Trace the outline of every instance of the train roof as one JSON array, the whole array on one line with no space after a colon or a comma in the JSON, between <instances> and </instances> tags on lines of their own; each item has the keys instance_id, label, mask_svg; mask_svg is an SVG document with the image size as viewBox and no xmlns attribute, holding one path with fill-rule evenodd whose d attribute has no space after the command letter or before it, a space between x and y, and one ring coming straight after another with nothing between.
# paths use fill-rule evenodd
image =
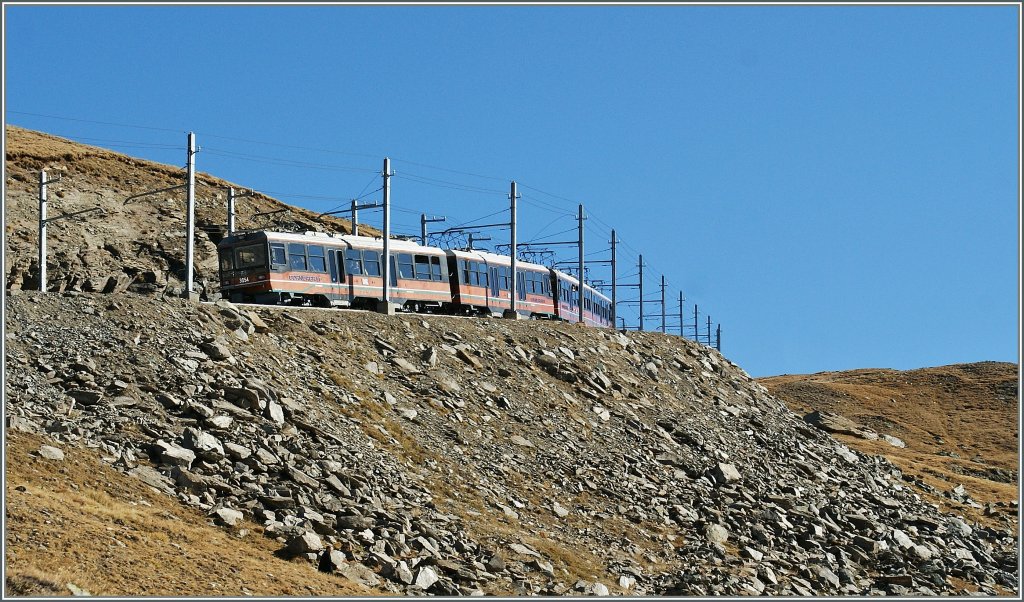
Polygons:
<instances>
[{"instance_id":1,"label":"train roof","mask_svg":"<svg viewBox=\"0 0 1024 602\"><path fill-rule=\"evenodd\" d=\"M481 260L487 263L502 266L511 266L511 258L507 256L480 250L473 250L469 251L461 250L448 250L447 252L459 259ZM547 272L549 268L543 265L517 260L517 270L521 268Z\"/></svg>"},{"instance_id":2,"label":"train roof","mask_svg":"<svg viewBox=\"0 0 1024 602\"><path fill-rule=\"evenodd\" d=\"M557 277L561 280L565 280L570 284L577 287L579 282L575 277L556 269L552 268L552 271L556 273ZM584 284L584 289L589 290L595 295L609 302L610 302L610 298L605 295L590 285L588 284Z\"/></svg>"},{"instance_id":3,"label":"train roof","mask_svg":"<svg viewBox=\"0 0 1024 602\"><path fill-rule=\"evenodd\" d=\"M347 244L351 246L360 248L383 249L383 238L309 231L301 232L280 232L261 230L241 233L225 238L225 241L233 242L244 240L250 235L264 235L270 240L284 242L338 244ZM423 246L416 242L402 239L390 238L389 251L395 251L434 254L444 254L443 250L435 247Z\"/></svg>"}]
</instances>

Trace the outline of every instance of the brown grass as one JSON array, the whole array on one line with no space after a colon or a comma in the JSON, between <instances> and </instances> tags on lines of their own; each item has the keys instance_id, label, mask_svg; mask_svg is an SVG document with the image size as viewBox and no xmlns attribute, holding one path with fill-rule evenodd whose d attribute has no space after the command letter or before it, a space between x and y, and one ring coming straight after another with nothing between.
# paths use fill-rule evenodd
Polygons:
<instances>
[{"instance_id":1,"label":"brown grass","mask_svg":"<svg viewBox=\"0 0 1024 602\"><path fill-rule=\"evenodd\" d=\"M1017 500L1019 454L1017 364L983 362L906 371L871 369L801 375L787 375L758 379L775 395L783 399L794 412L802 415L813 410L824 410L840 414L881 434L895 435L906 443L906 448L894 447L883 441L870 441L857 437L836 435L848 446L862 452L886 457L904 472L945 493L961 483L973 499L982 504ZM1008 507L998 508L995 516L985 516L983 511L947 498L922 491L922 495L945 510L958 512L982 524L1018 529L1016 511ZM1000 472L1011 477L1002 482L994 476Z\"/></svg>"},{"instance_id":2,"label":"brown grass","mask_svg":"<svg viewBox=\"0 0 1024 602\"><path fill-rule=\"evenodd\" d=\"M262 536L262 527L249 523L233 530L213 526L204 515L101 463L93 450L64 445L65 461L48 461L35 454L41 444L54 444L45 437L8 431L6 439L6 595L68 595L67 582L100 596L344 596L381 594L337 576L319 574L311 563L300 560L288 562L272 555L282 544ZM240 529L249 529L244 537Z\"/></svg>"}]
</instances>

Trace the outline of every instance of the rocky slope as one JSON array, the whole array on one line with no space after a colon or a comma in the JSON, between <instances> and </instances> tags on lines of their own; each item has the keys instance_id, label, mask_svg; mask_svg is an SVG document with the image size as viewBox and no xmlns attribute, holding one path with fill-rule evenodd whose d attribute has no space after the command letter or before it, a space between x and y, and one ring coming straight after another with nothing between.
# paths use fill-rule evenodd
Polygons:
<instances>
[{"instance_id":1,"label":"rocky slope","mask_svg":"<svg viewBox=\"0 0 1024 602\"><path fill-rule=\"evenodd\" d=\"M48 218L98 207L106 213L55 221L48 226L48 290L119 291L128 289L156 291L169 287L179 289L184 278L185 210L184 190L174 190L125 202L132 195L185 184L185 168L159 164L14 126L6 126L6 195L4 201L7 247L3 256L7 288L38 289L38 186L40 170L46 170L50 179L62 174L61 182L48 186ZM200 291L217 286L216 244L226 231L226 188L247 189L247 184L234 184L198 171L196 178L196 212L195 277ZM236 227L349 232L350 222L329 216L318 218L316 214L257 193L238 201ZM377 229L361 227L361 231L380 235ZM283 209L279 214L257 216Z\"/></svg>"},{"instance_id":2,"label":"rocky slope","mask_svg":"<svg viewBox=\"0 0 1024 602\"><path fill-rule=\"evenodd\" d=\"M717 352L683 339L651 333L618 333L555 323L238 306L188 302L175 295L183 254L183 203L176 194L124 206L126 195L181 182L181 171L46 136L8 127L7 270L5 404L8 431L44 436L75 458L80 446L95 448L108 465L230 530L249 523L284 558L302 564L331 542L344 575L379 592L444 594L902 594L1017 593L1015 529L942 512L918 494L920 481L877 456L856 451L808 424ZM35 248L37 170L64 170L64 181L53 189L51 215L102 204L109 212L103 220L56 222L51 231L50 294L31 291ZM200 175L198 279L214 279L213 245L223 216L223 181ZM103 558L111 566L130 565L143 541L114 547ZM25 538L7 541L7 559L47 551ZM284 227L321 228L310 213L293 208ZM282 207L275 200L259 197L248 206L253 213ZM181 583L177 595L210 594L200 582ZM76 563L55 548L53 562Z\"/></svg>"},{"instance_id":3,"label":"rocky slope","mask_svg":"<svg viewBox=\"0 0 1024 602\"><path fill-rule=\"evenodd\" d=\"M349 577L394 593L597 594L869 594L1012 593L1018 591L1014 533L940 512L914 492L914 481L884 459L857 452L803 421L719 353L676 337L647 333L622 334L561 324L300 309L234 307L227 303L197 304L159 295L18 292L7 299L7 428L47 433L57 441L96 444L111 465L227 525L244 517L279 542L282 556L308 557L332 541Z\"/></svg>"}]
</instances>

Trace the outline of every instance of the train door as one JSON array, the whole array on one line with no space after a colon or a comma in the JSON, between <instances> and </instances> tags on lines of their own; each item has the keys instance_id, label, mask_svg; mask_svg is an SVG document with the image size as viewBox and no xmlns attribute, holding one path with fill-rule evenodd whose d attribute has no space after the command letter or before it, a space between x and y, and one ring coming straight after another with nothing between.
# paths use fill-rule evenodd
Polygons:
<instances>
[{"instance_id":1,"label":"train door","mask_svg":"<svg viewBox=\"0 0 1024 602\"><path fill-rule=\"evenodd\" d=\"M527 291L526 290L526 272L520 272L517 270L516 278L517 298L520 300L526 300Z\"/></svg>"}]
</instances>

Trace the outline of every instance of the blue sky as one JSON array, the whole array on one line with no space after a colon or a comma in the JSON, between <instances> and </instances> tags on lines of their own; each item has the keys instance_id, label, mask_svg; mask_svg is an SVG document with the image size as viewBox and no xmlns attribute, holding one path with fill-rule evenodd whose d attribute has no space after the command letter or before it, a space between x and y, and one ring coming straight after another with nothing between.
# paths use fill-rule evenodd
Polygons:
<instances>
[{"instance_id":1,"label":"blue sky","mask_svg":"<svg viewBox=\"0 0 1024 602\"><path fill-rule=\"evenodd\" d=\"M315 210L331 210L359 195L374 201L383 157L392 157L396 230L417 233L420 212L448 217L446 225L503 221L510 179L520 182L520 239L574 240L576 204L585 204L587 259L608 260L609 227L618 231L621 283L635 283L637 254L645 256L646 329L660 327L660 276L667 277L668 313L676 313L681 289L690 324L694 303L722 329L723 353L754 376L877 367L904 369L982 360L1019 361L1018 12L1017 6L470 6L31 7L5 5L5 123L41 130L169 164L184 164L185 131L197 132L199 169ZM636 305L622 305L618 311L635 327ZM607 266L594 265L591 276L608 280ZM132 128L36 115L145 126ZM491 243L507 239L507 231L493 231ZM636 299L636 289L625 289L619 298ZM556 246L568 260L576 251Z\"/></svg>"}]
</instances>

